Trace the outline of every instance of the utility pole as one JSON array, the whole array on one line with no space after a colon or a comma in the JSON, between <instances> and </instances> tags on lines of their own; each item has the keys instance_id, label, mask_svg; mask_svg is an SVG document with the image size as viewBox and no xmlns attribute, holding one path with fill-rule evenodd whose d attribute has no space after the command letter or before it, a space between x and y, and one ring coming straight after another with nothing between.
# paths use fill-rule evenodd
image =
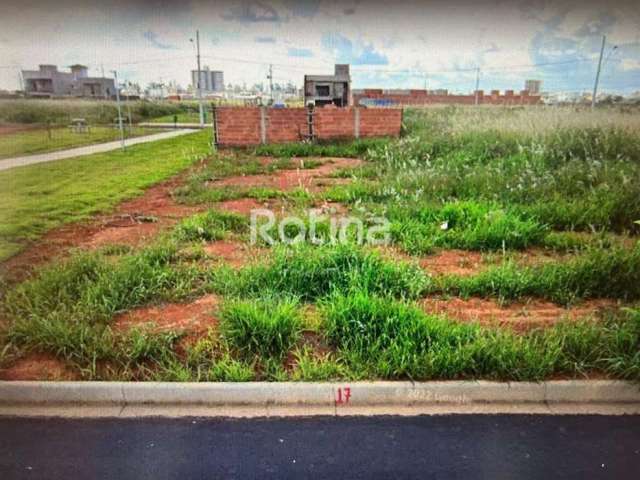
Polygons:
<instances>
[{"instance_id":1,"label":"utility pole","mask_svg":"<svg viewBox=\"0 0 640 480\"><path fill-rule=\"evenodd\" d=\"M475 92L475 105L477 106L479 103L479 89L480 73L480 69L478 66L476 69L476 73Z\"/></svg>"},{"instance_id":2,"label":"utility pole","mask_svg":"<svg viewBox=\"0 0 640 480\"><path fill-rule=\"evenodd\" d=\"M603 35L597 70L594 85L592 97L591 108L595 108L596 104L597 91L598 87L599 79L602 66L603 57L605 46L606 41L606 37L607 36Z\"/></svg>"},{"instance_id":3,"label":"utility pole","mask_svg":"<svg viewBox=\"0 0 640 480\"><path fill-rule=\"evenodd\" d=\"M132 117L130 105L130 97L131 83L127 81L127 89L128 89L126 102L128 118L128 131L129 135L131 135L132 129Z\"/></svg>"},{"instance_id":4,"label":"utility pole","mask_svg":"<svg viewBox=\"0 0 640 480\"><path fill-rule=\"evenodd\" d=\"M102 78L105 78L104 69L104 65L105 64L101 63L101 74ZM105 89L105 91L104 98L107 99L107 94Z\"/></svg>"},{"instance_id":5,"label":"utility pole","mask_svg":"<svg viewBox=\"0 0 640 480\"><path fill-rule=\"evenodd\" d=\"M116 98L117 103L118 119L120 133L121 147L123 151L125 148L124 133L123 126L123 122L121 108L119 90L118 82L117 71L111 71L114 75L115 82Z\"/></svg>"},{"instance_id":6,"label":"utility pole","mask_svg":"<svg viewBox=\"0 0 640 480\"><path fill-rule=\"evenodd\" d=\"M201 83L201 71L200 52L199 29L196 32L196 45L197 67L197 80L196 84L197 92L197 96L199 104L199 115L200 127L203 128L204 126L204 108L202 100ZM193 42L193 39L190 40Z\"/></svg>"},{"instance_id":7,"label":"utility pole","mask_svg":"<svg viewBox=\"0 0 640 480\"><path fill-rule=\"evenodd\" d=\"M425 71L424 76L424 89L426 93L427 90L427 74Z\"/></svg>"},{"instance_id":8,"label":"utility pole","mask_svg":"<svg viewBox=\"0 0 640 480\"><path fill-rule=\"evenodd\" d=\"M273 104L273 73L272 64L270 64L269 67L269 73L267 77L269 81L269 88L271 104Z\"/></svg>"}]
</instances>

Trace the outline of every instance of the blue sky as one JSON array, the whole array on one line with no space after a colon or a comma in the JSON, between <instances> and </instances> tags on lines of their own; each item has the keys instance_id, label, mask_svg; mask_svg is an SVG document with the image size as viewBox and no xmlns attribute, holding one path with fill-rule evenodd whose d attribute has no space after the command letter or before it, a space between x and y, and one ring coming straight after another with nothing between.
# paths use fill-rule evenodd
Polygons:
<instances>
[{"instance_id":1,"label":"blue sky","mask_svg":"<svg viewBox=\"0 0 640 480\"><path fill-rule=\"evenodd\" d=\"M4 0L0 24L0 88L17 88L19 68L33 68L40 63L54 63L62 66L78 63L88 64L93 75L117 69L121 78L141 82L176 80L186 87L195 59L193 44L188 40L200 29L203 64L224 71L227 82L252 84L265 81L269 63L273 64L275 81L301 84L304 73L332 73L334 63L351 63L354 87L411 88L445 88L466 93L474 88L477 67L481 70L481 89L521 89L524 78L542 78L544 90L582 91L591 89L602 35L607 35L606 56L601 82L604 90L626 92L640 90L640 7L637 2L613 0L606 3L589 1L401 1L390 2L295 0L230 2L222 1L110 1L77 3L73 0L62 0L54 10L43 0Z\"/></svg>"}]
</instances>

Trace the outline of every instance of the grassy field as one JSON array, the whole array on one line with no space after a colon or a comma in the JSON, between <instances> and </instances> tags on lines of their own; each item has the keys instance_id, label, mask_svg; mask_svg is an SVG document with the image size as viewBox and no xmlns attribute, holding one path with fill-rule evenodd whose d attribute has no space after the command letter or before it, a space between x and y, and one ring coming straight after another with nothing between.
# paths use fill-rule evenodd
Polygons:
<instances>
[{"instance_id":1,"label":"grassy field","mask_svg":"<svg viewBox=\"0 0 640 480\"><path fill-rule=\"evenodd\" d=\"M59 150L112 141L120 138L119 130L111 127L99 127L92 127L88 133L76 133L67 128L53 128L49 131L45 128L0 135L0 159ZM134 127L130 129L125 128L125 139L158 132L147 129Z\"/></svg>"},{"instance_id":2,"label":"grassy field","mask_svg":"<svg viewBox=\"0 0 640 480\"><path fill-rule=\"evenodd\" d=\"M252 151L218 153L174 191L175 200L209 210L186 218L145 246L108 245L99 250L79 251L66 260L48 265L35 277L6 290L1 308L7 321L0 365L11 366L35 352L52 356L78 378L189 381L315 381L345 379L468 379L527 380L603 377L640 380L640 124L637 115L610 110L576 111L571 109L447 107L405 111L404 137L342 144L265 146ZM390 244L385 250L360 245L352 231L344 244L259 245L254 262L243 249L238 263L225 256L223 247L249 248L249 214L230 210L222 199L270 207L280 216L304 213L309 207L339 208L371 228L375 217L383 216L390 221ZM312 187L285 188L286 179L323 166L338 156L362 158L362 164L325 172ZM518 304L523 313L508 324L466 315L487 305L506 318ZM478 258L476 267L455 264L439 271L434 260L447 255ZM194 329L192 322L197 308L206 329ZM132 328L123 328L122 317L137 319ZM321 235L331 230L327 220L317 227ZM588 310L589 301L606 306L599 310ZM300 225L289 225L289 235L300 233ZM449 308L442 311L431 307L436 301ZM170 328L157 328L170 315ZM578 318L570 315L582 307L586 313ZM291 157L306 157L304 166ZM27 210L14 219L33 216ZM263 155L276 157L265 163Z\"/></svg>"},{"instance_id":3,"label":"grassy field","mask_svg":"<svg viewBox=\"0 0 640 480\"><path fill-rule=\"evenodd\" d=\"M0 259L8 257L55 226L85 218L93 213L106 210L122 200L139 194L147 187L179 172L208 152L208 136L204 133L197 133L173 139L159 141L129 147L125 152L115 151L7 170L0 173Z\"/></svg>"},{"instance_id":4,"label":"grassy field","mask_svg":"<svg viewBox=\"0 0 640 480\"><path fill-rule=\"evenodd\" d=\"M180 113L173 115L166 115L152 119L151 122L156 123L174 123L175 120L178 123L199 123L199 112L186 112L184 113ZM205 117L205 121L210 121L208 112Z\"/></svg>"},{"instance_id":5,"label":"grassy field","mask_svg":"<svg viewBox=\"0 0 640 480\"><path fill-rule=\"evenodd\" d=\"M40 124L45 125L49 123L53 125L67 126L73 118L84 118L91 125L111 125L118 116L116 102L112 101L77 99L62 99L58 100L38 99L30 99L26 100L0 100L0 123L17 124ZM185 103L138 101L123 102L123 114L127 119L130 111L134 123L168 115L187 113L193 111L192 105Z\"/></svg>"}]
</instances>

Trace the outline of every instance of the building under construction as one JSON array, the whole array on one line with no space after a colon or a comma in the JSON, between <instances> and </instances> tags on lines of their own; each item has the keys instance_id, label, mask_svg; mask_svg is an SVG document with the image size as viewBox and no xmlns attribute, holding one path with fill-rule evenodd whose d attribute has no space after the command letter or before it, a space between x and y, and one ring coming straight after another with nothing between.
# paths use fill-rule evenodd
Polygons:
<instances>
[{"instance_id":1,"label":"building under construction","mask_svg":"<svg viewBox=\"0 0 640 480\"><path fill-rule=\"evenodd\" d=\"M336 64L334 75L305 75L304 80L304 89L305 105L311 104L318 107L326 105L334 105L338 107L345 107L350 105L351 87L351 80L348 64Z\"/></svg>"}]
</instances>

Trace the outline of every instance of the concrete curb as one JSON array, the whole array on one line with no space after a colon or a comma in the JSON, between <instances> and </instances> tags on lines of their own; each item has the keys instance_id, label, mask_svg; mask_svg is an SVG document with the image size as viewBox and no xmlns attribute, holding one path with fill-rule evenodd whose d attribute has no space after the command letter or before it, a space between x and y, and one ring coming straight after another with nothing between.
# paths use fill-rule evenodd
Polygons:
<instances>
[{"instance_id":1,"label":"concrete curb","mask_svg":"<svg viewBox=\"0 0 640 480\"><path fill-rule=\"evenodd\" d=\"M507 383L480 381L419 382L275 383L250 382L244 383L68 382L0 382L0 415L79 416L242 416L327 415L453 413L616 413L640 413L640 385L621 381L571 381L521 382Z\"/></svg>"}]
</instances>

